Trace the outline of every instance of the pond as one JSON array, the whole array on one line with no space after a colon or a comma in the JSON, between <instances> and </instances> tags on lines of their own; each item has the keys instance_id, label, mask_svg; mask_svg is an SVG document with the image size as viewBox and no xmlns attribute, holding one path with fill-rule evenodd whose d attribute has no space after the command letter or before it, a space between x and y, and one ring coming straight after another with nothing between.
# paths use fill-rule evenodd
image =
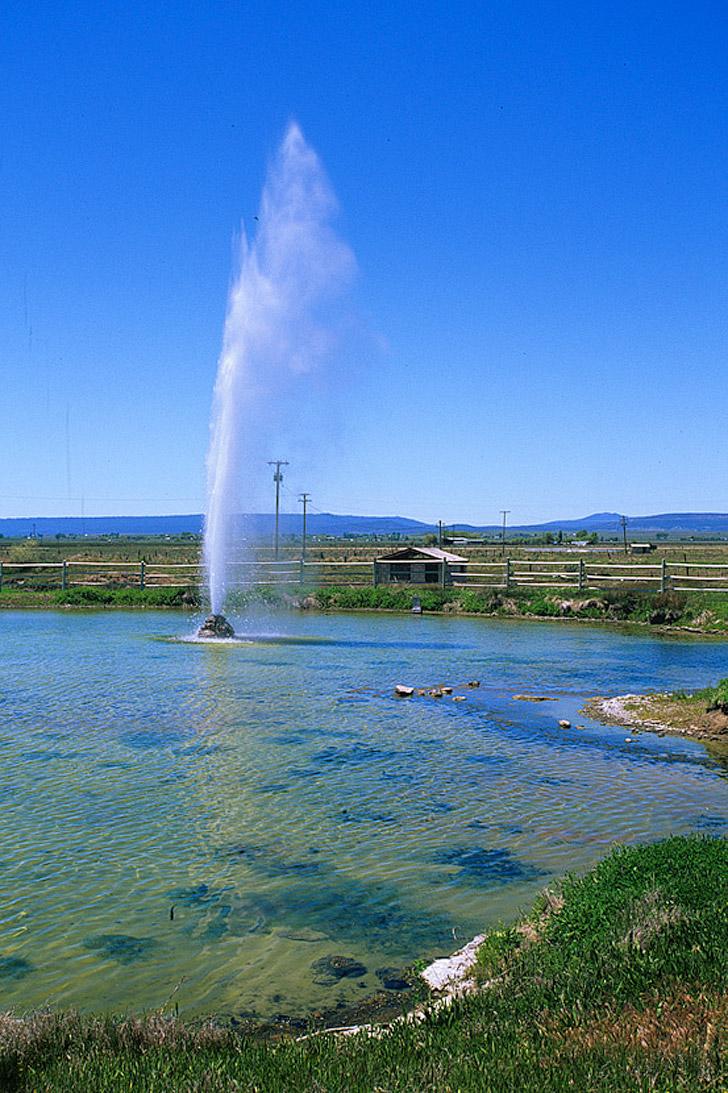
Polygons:
<instances>
[{"instance_id":1,"label":"pond","mask_svg":"<svg viewBox=\"0 0 728 1093\"><path fill-rule=\"evenodd\" d=\"M570 623L425 616L286 614L247 622L251 641L201 644L184 638L195 629L186 616L159 612L28 612L1 612L0 706L3 762L0 783L2 817L0 955L3 1008L69 1007L115 1013L154 1010L173 997L181 1014L298 1015L355 1003L383 989L397 995L403 966L449 953L491 924L512 919L547 884L568 871L586 871L614 845L697 831L721 835L728 826L727 761L698 742L598 725L578 712L590 695L704 686L727 674L725 641ZM395 684L453 686L453 696L394 698ZM538 704L513 698L522 692L550 696Z\"/></svg>"}]
</instances>

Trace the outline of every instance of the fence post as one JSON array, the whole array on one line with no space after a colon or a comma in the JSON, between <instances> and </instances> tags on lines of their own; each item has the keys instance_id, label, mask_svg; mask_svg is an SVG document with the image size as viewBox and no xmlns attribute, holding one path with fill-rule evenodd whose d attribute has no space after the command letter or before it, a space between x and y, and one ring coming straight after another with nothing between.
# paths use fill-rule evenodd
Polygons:
<instances>
[{"instance_id":1,"label":"fence post","mask_svg":"<svg viewBox=\"0 0 728 1093\"><path fill-rule=\"evenodd\" d=\"M373 588L377 588L378 582L377 562L375 558L373 564Z\"/></svg>"},{"instance_id":2,"label":"fence post","mask_svg":"<svg viewBox=\"0 0 728 1093\"><path fill-rule=\"evenodd\" d=\"M580 557L579 560L578 583L578 590L582 592L584 580L584 565L583 558Z\"/></svg>"},{"instance_id":3,"label":"fence post","mask_svg":"<svg viewBox=\"0 0 728 1093\"><path fill-rule=\"evenodd\" d=\"M505 566L505 587L507 591L510 587L511 580L510 565L510 559L506 559Z\"/></svg>"},{"instance_id":4,"label":"fence post","mask_svg":"<svg viewBox=\"0 0 728 1093\"><path fill-rule=\"evenodd\" d=\"M441 587L443 591L446 587L446 570L447 564L444 558L441 563Z\"/></svg>"},{"instance_id":5,"label":"fence post","mask_svg":"<svg viewBox=\"0 0 728 1093\"><path fill-rule=\"evenodd\" d=\"M139 586L142 591L144 588L145 564L142 560L140 564L140 569Z\"/></svg>"},{"instance_id":6,"label":"fence post","mask_svg":"<svg viewBox=\"0 0 728 1093\"><path fill-rule=\"evenodd\" d=\"M2 588L3 566L3 564L1 560L0 562L0 591Z\"/></svg>"},{"instance_id":7,"label":"fence post","mask_svg":"<svg viewBox=\"0 0 728 1093\"><path fill-rule=\"evenodd\" d=\"M67 564L66 560L63 560L62 565L62 570L61 587L64 592L67 587Z\"/></svg>"},{"instance_id":8,"label":"fence post","mask_svg":"<svg viewBox=\"0 0 728 1093\"><path fill-rule=\"evenodd\" d=\"M662 594L666 591L667 583L666 560L663 556L661 564L661 569L660 590Z\"/></svg>"},{"instance_id":9,"label":"fence post","mask_svg":"<svg viewBox=\"0 0 728 1093\"><path fill-rule=\"evenodd\" d=\"M302 556L299 560L299 586L303 587L304 581L304 562Z\"/></svg>"}]
</instances>

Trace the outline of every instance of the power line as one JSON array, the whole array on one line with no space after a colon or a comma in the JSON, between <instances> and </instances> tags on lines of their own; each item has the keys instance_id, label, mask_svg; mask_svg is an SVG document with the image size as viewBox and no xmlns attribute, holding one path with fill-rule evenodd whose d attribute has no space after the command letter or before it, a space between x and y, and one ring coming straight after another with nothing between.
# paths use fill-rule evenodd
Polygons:
<instances>
[{"instance_id":1,"label":"power line","mask_svg":"<svg viewBox=\"0 0 728 1093\"><path fill-rule=\"evenodd\" d=\"M289 465L288 461L278 460L268 461L268 465L276 468L273 478L276 486L275 527L275 551L274 556L277 561L279 557L279 514L280 486L283 480L283 476L280 467Z\"/></svg>"},{"instance_id":2,"label":"power line","mask_svg":"<svg viewBox=\"0 0 728 1093\"><path fill-rule=\"evenodd\" d=\"M303 506L302 529L302 561L306 561L306 518L307 506L310 501L310 495L307 493L303 493L299 495L299 499Z\"/></svg>"},{"instance_id":3,"label":"power line","mask_svg":"<svg viewBox=\"0 0 728 1093\"><path fill-rule=\"evenodd\" d=\"M503 518L502 529L502 553L505 554L506 521L507 514L509 514L511 510L500 510Z\"/></svg>"}]
</instances>

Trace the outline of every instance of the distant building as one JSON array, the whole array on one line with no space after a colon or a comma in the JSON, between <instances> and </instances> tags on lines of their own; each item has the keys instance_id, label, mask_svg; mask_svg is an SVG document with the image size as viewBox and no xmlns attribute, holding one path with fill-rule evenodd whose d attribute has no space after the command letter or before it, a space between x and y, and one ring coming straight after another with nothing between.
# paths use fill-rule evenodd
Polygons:
<instances>
[{"instance_id":1,"label":"distant building","mask_svg":"<svg viewBox=\"0 0 728 1093\"><path fill-rule=\"evenodd\" d=\"M654 545L648 542L649 543L631 543L631 553L636 554L646 554L656 549Z\"/></svg>"},{"instance_id":2,"label":"distant building","mask_svg":"<svg viewBox=\"0 0 728 1093\"><path fill-rule=\"evenodd\" d=\"M376 584L396 583L419 584L451 584L455 581L465 583L467 561L464 557L436 548L409 546L375 559L375 580Z\"/></svg>"},{"instance_id":3,"label":"distant building","mask_svg":"<svg viewBox=\"0 0 728 1093\"><path fill-rule=\"evenodd\" d=\"M480 536L476 538L469 538L461 536L456 537L443 535L441 542L452 545L482 545L487 544L487 540Z\"/></svg>"}]
</instances>

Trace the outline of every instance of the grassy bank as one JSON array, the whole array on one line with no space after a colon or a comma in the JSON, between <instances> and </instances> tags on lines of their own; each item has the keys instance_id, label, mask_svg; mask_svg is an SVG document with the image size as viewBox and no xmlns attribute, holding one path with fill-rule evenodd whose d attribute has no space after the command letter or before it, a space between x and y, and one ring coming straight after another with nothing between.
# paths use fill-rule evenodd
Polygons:
<instances>
[{"instance_id":1,"label":"grassy bank","mask_svg":"<svg viewBox=\"0 0 728 1093\"><path fill-rule=\"evenodd\" d=\"M637 589L605 590L598 593L567 593L563 589L525 588L478 590L402 586L316 587L287 592L272 585L232 596L228 608L231 615L258 604L292 610L348 611L365 610L411 612L416 597L424 612L453 614L623 622L654 626L684 628L710 633L728 633L728 595L704 593L651 592ZM1 588L0 609L71 607L176 608L202 612L205 606L200 590L193 585L172 587L116 587L108 584L65 589L33 588Z\"/></svg>"},{"instance_id":2,"label":"grassy bank","mask_svg":"<svg viewBox=\"0 0 728 1093\"><path fill-rule=\"evenodd\" d=\"M151 587L142 589L137 587L100 586L72 588L65 590L37 588L3 588L0 592L0 609L49 609L61 607L94 608L165 608L201 610L201 599L199 590L191 587Z\"/></svg>"},{"instance_id":3,"label":"grassy bank","mask_svg":"<svg viewBox=\"0 0 728 1093\"><path fill-rule=\"evenodd\" d=\"M662 626L685 627L708 632L728 632L728 596L705 593L654 592L628 589L578 593L546 588L532 589L523 588L482 590L400 587L391 585L386 587L334 588L319 588L293 598L299 607L328 610L385 610L412 611L414 596L419 598L423 611L513 617L560 618L625 622Z\"/></svg>"},{"instance_id":4,"label":"grassy bank","mask_svg":"<svg viewBox=\"0 0 728 1093\"><path fill-rule=\"evenodd\" d=\"M484 984L471 996L419 1023L395 1023L383 1036L319 1034L303 1041L261 1042L211 1024L197 1029L163 1016L117 1021L43 1014L20 1021L7 1014L0 1019L0 1086L3 1090L66 1093L73 1091L247 1091L334 1093L456 1091L547 1093L559 1091L722 1090L728 1087L728 845L724 839L675 838L642 847L617 849L584 879L568 878L538 901L532 913L518 925L491 933L480 950L478 974Z\"/></svg>"}]
</instances>

